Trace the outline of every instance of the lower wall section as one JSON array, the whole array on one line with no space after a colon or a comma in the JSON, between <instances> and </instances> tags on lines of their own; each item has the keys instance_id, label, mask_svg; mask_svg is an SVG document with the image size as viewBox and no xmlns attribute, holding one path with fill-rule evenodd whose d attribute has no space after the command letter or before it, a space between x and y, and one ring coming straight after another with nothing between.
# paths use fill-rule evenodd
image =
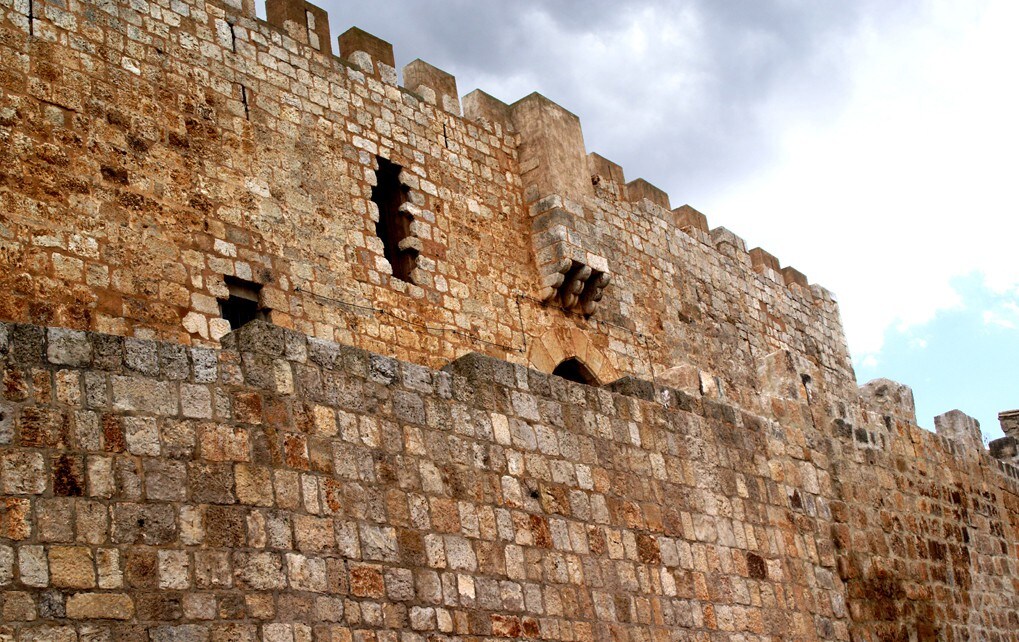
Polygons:
<instances>
[{"instance_id":1,"label":"lower wall section","mask_svg":"<svg viewBox=\"0 0 1019 642\"><path fill-rule=\"evenodd\" d=\"M549 640L1016 639L1018 506L1013 483L985 458L952 455L938 439L905 427L888 452L863 450L812 425L810 409L774 399L778 420L753 416L727 405L630 380L595 389L472 354L438 372L254 323L228 337L222 352L25 325L0 326L3 363L0 414L0 640L284 641L545 639Z\"/></svg>"}]
</instances>

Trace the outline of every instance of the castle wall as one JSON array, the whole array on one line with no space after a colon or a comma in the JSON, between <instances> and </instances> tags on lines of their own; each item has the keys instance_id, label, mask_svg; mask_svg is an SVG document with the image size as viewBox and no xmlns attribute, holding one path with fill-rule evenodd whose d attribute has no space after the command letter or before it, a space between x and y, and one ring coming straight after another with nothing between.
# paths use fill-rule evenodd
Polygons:
<instances>
[{"instance_id":1,"label":"castle wall","mask_svg":"<svg viewBox=\"0 0 1019 642\"><path fill-rule=\"evenodd\" d=\"M880 379L858 390L833 296L687 205L672 210L669 195L584 147L579 118L536 93L509 106L477 90L460 99L454 77L417 59L397 74L391 45L355 28L338 36L339 56L332 56L327 15L298 0L272 0L267 22L256 19L250 1L0 1L0 322L0 352L0 640L423 640L500 638L664 640L668 639L1013 640L1019 627L1017 468L986 457L976 423L956 411L937 418L938 437L918 429L909 388ZM396 279L376 228L377 156L399 164L415 269ZM256 321L231 334L220 307L233 278L255 285L272 326ZM570 356L582 361L603 388L574 384L547 374Z\"/></svg>"},{"instance_id":2,"label":"castle wall","mask_svg":"<svg viewBox=\"0 0 1019 642\"><path fill-rule=\"evenodd\" d=\"M559 640L746 639L914 640L1017 639L1016 534L1019 522L1016 470L1003 475L986 456L952 452L949 441L901 425L888 451L861 448L856 438L819 439L804 400L773 397L781 422L756 416L722 402L628 379L600 390L474 354L436 371L255 322L228 336L224 351L34 326L0 325L4 385L0 437L0 639L22 640L453 640L523 638Z\"/></svg>"},{"instance_id":3,"label":"castle wall","mask_svg":"<svg viewBox=\"0 0 1019 642\"><path fill-rule=\"evenodd\" d=\"M776 261L754 261L740 238L668 209L668 196L641 180L625 184L621 168L584 151L581 130L555 104L533 96L509 107L477 91L464 102L468 116L462 117L454 79L420 61L408 65L401 88L388 44L355 29L340 37L342 58L329 54L328 32L310 32L294 22L291 9L270 11L275 26L254 18L250 8L201 2L32 2L0 3L0 142L7 160L0 169L0 318L214 347L229 327L218 311L231 275L261 284L263 301L276 325L435 367L472 350L549 371L548 355L531 350L544 336L582 331L610 375L632 374L652 379L675 367L692 366L748 407L755 403L757 359L779 348L805 355L836 386L855 386L836 305L830 295ZM605 260L613 278L594 317L569 314L536 301L544 286L540 234L532 227L538 197L570 197L568 234ZM378 154L402 165L416 214L414 231L421 249L412 284L392 277L375 226L370 198Z\"/></svg>"}]
</instances>

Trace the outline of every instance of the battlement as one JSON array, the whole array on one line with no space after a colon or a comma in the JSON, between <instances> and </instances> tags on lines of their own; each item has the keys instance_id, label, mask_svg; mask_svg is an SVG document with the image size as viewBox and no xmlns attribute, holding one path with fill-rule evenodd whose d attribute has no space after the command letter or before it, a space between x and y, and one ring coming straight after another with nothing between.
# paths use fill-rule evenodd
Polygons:
<instances>
[{"instance_id":1,"label":"battlement","mask_svg":"<svg viewBox=\"0 0 1019 642\"><path fill-rule=\"evenodd\" d=\"M208 90L189 89L177 99L187 107L167 132L143 141L133 131L136 123L163 128L141 112L129 117L112 112L102 125L111 142L130 135L138 150L165 147L172 159L203 153L218 141L235 149L222 163L231 167L242 190L217 181L219 193L177 194L145 179L155 158L112 143L109 158L102 161L93 195L190 212L185 228L213 212L218 220L205 223L208 277L193 275L152 289L136 287L117 275L83 277L97 257L112 256L114 238L84 232L99 250L95 257L70 252L72 231L37 232L39 247L53 248L52 265L83 265L80 286L65 288L71 300L38 317L25 316L25 298L10 300L5 317L63 323L70 326L215 343L228 327L216 310L229 291L224 279L246 280L274 321L348 341L359 341L352 328L363 321L344 318L350 304L375 308L396 294L408 312L375 320L397 336L423 361L445 358L462 349L500 346L498 357L526 352L529 318L518 309L532 298L569 316L536 312L532 343L548 323L589 325L580 319L599 318L623 330L597 339L601 349L615 347L610 360L617 371L648 375L671 367L669 352L686 339L674 333L648 356L640 335L657 322L643 310L662 306L648 296L658 288L639 267L666 258L672 267L689 262L709 281L718 261L726 262L732 285L745 281L762 301L747 322L760 325L749 332L764 350L803 342L790 328L811 327L835 370L850 370L833 296L761 250L747 251L745 241L724 228L709 229L706 218L688 205L672 210L667 193L641 178L627 182L622 167L586 150L579 117L537 93L509 105L477 89L460 99L455 77L419 59L405 65L400 80L392 44L352 26L337 38L339 55L333 54L327 13L304 0L279 0L267 4L267 21L257 20L249 3L205 4L174 17L159 42L122 55L113 72L141 82L163 83L164 69L147 61L152 55L204 60L213 81ZM523 209L525 216L493 230L526 243L508 256L504 274L520 274L503 285L520 295L511 302L496 299L483 313L466 314L451 297L450 282L478 271L476 266L447 263L458 237L451 233L451 206L476 223ZM338 210L346 217L364 212L367 224L350 232L347 266L324 266L327 249L297 260L281 259L295 239L277 232L281 216L317 236L310 208ZM379 204L360 199L375 189L381 159L406 169L400 175L408 224L392 251L412 258L412 263L395 271L373 228L381 225ZM286 175L265 164L274 151L321 145L320 156L333 144L348 145L344 161L362 166L340 181L324 169ZM75 26L52 18L58 11L41 0L31 20L19 23L18 11L7 12L8 20L52 47L64 47ZM691 320L706 313L714 323L731 324L726 305L740 305L736 288L722 309L694 313L694 291L678 298L664 317ZM93 89L63 93L50 82L44 100L70 114L80 113ZM429 318L440 337L425 347L406 333ZM695 358L707 370L722 370L708 363L732 348L716 347ZM335 285L336 268L353 270L354 288ZM505 320L495 332L475 330L484 317ZM492 298L488 291L458 288L480 301ZM272 147L259 145L255 132L278 139ZM470 176L483 181L463 195L462 187ZM744 378L753 378L754 366L747 354ZM528 254L535 259L522 273L519 258ZM60 269L58 280L77 277L77 271ZM260 219L254 237L244 217ZM803 313L813 319L805 326L793 318ZM112 289L111 296L96 296L96 287ZM96 176L94 166L74 171ZM655 278L669 280L673 267ZM278 199L297 190L301 198ZM439 303L439 315L425 309ZM184 78L173 87L191 87Z\"/></svg>"},{"instance_id":2,"label":"battlement","mask_svg":"<svg viewBox=\"0 0 1019 642\"><path fill-rule=\"evenodd\" d=\"M936 419L937 436L918 428L910 389L885 379L857 387L834 296L688 205L585 148L580 117L538 93L507 104L478 89L460 97L455 76L419 59L398 69L392 44L354 27L333 38L326 12L304 1L270 0L263 22L249 0L114 0L102 3L0 2L0 463L0 639L300 640L623 639L736 636L751 639L1006 639L1015 629L1019 469L984 452L977 422L955 410Z\"/></svg>"},{"instance_id":3,"label":"battlement","mask_svg":"<svg viewBox=\"0 0 1019 642\"><path fill-rule=\"evenodd\" d=\"M460 99L454 76L421 60L415 60L402 68L403 88L418 95L427 103L455 116L461 116L461 101L466 108L462 114L467 120L513 130L520 135L520 157L526 200L532 203L555 195L580 204L595 195L595 189L619 202L671 210L669 194L642 178L626 182L623 168L600 155L586 150L578 116L539 94L532 94L509 106L478 89ZM303 0L270 0L267 4L267 22L284 34L315 51L331 53L322 43L329 42L328 16L325 11ZM340 57L367 74L396 85L394 54L392 45L353 26L338 38ZM748 254L744 240L724 228L708 229L706 218L698 213L693 223L688 217L691 206L685 205L672 211L671 219L679 230L694 234L697 229L707 236L695 235L699 240L738 260L744 260ZM758 247L749 253L754 270L766 278L794 289L800 296L812 297L812 287L803 273L789 266L781 267L775 257ZM558 272L553 270L545 276L554 283ZM552 296L544 289L538 296L548 301ZM561 255L558 259L561 265L566 259Z\"/></svg>"}]
</instances>

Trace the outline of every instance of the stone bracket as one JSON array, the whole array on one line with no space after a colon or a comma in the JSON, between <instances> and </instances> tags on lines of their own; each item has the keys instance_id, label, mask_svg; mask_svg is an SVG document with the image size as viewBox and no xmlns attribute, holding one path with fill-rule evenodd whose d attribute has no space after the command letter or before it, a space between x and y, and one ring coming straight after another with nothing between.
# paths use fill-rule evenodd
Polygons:
<instances>
[{"instance_id":1,"label":"stone bracket","mask_svg":"<svg viewBox=\"0 0 1019 642\"><path fill-rule=\"evenodd\" d=\"M594 314L612 277L607 258L591 249L596 246L593 230L587 230L588 225L578 216L562 207L554 207L532 218L532 240L541 280L541 288L537 297L544 302L558 305L567 310L586 315Z\"/></svg>"}]
</instances>

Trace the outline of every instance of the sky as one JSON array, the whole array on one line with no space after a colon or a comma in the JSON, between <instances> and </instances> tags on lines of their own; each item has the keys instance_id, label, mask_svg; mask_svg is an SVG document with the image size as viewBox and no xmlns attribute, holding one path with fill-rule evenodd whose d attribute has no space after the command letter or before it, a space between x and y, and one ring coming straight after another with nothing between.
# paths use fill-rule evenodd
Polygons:
<instances>
[{"instance_id":1,"label":"sky","mask_svg":"<svg viewBox=\"0 0 1019 642\"><path fill-rule=\"evenodd\" d=\"M622 165L629 181L640 176L669 193L673 207L689 204L707 215L710 226L724 226L837 294L859 383L885 376L913 387L919 425L932 430L934 415L957 407L978 419L987 439L1000 437L996 412L1019 406L1019 262L1012 248L1019 234L1019 54L1019 4L1011 0L688 0L587 1L325 0L334 37L354 25L393 43L398 69L418 57L455 75L461 96L478 87L508 103L537 90L582 118L586 147Z\"/></svg>"}]
</instances>

